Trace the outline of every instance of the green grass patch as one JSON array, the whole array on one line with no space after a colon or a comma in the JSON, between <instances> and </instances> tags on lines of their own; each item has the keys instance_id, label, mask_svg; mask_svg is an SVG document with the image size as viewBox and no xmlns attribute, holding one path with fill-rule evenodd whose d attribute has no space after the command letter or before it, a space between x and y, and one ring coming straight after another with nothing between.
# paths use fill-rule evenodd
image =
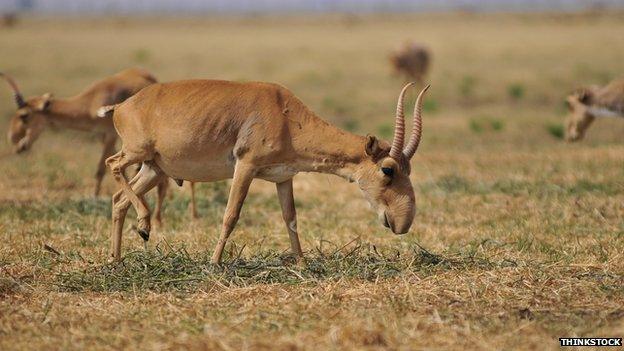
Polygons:
<instances>
[{"instance_id":1,"label":"green grass patch","mask_svg":"<svg viewBox=\"0 0 624 351\"><path fill-rule=\"evenodd\" d=\"M83 198L85 199L70 199L57 202L33 202L0 201L0 217L7 218L14 218L27 221L36 220L58 219L73 214L82 216L111 217L111 205L109 199Z\"/></svg>"},{"instance_id":2,"label":"green grass patch","mask_svg":"<svg viewBox=\"0 0 624 351\"><path fill-rule=\"evenodd\" d=\"M490 127L495 131L499 131L503 130L505 125L503 121L499 119L492 119L488 122L490 123Z\"/></svg>"},{"instance_id":3,"label":"green grass patch","mask_svg":"<svg viewBox=\"0 0 624 351\"><path fill-rule=\"evenodd\" d=\"M423 102L422 108L425 113L434 113L438 111L439 109L438 101L432 98L425 98Z\"/></svg>"},{"instance_id":4,"label":"green grass patch","mask_svg":"<svg viewBox=\"0 0 624 351\"><path fill-rule=\"evenodd\" d=\"M469 119L469 127L471 131L475 133L479 133L483 132L484 128L484 127L481 121L475 119L471 119L470 121Z\"/></svg>"},{"instance_id":5,"label":"green grass patch","mask_svg":"<svg viewBox=\"0 0 624 351\"><path fill-rule=\"evenodd\" d=\"M394 126L389 123L383 123L385 124L380 124L377 128L377 132L379 136L383 139L389 139L393 136L394 130Z\"/></svg>"},{"instance_id":6,"label":"green grass patch","mask_svg":"<svg viewBox=\"0 0 624 351\"><path fill-rule=\"evenodd\" d=\"M359 128L359 121L355 119L348 119L342 123L343 128L348 131L353 132L357 131Z\"/></svg>"},{"instance_id":7,"label":"green grass patch","mask_svg":"<svg viewBox=\"0 0 624 351\"><path fill-rule=\"evenodd\" d=\"M144 48L136 49L133 53L133 58L134 62L140 64L144 64L150 61L152 55L151 54L149 50Z\"/></svg>"},{"instance_id":8,"label":"green grass patch","mask_svg":"<svg viewBox=\"0 0 624 351\"><path fill-rule=\"evenodd\" d=\"M510 84L507 88L507 93L510 98L516 101L521 100L525 95L525 88L522 84L518 83L512 83L514 84Z\"/></svg>"},{"instance_id":9,"label":"green grass patch","mask_svg":"<svg viewBox=\"0 0 624 351\"><path fill-rule=\"evenodd\" d=\"M498 132L503 130L505 126L504 121L500 119L488 116L481 116L479 117L474 117L469 120L469 129L473 132L478 134L487 131Z\"/></svg>"},{"instance_id":10,"label":"green grass patch","mask_svg":"<svg viewBox=\"0 0 624 351\"><path fill-rule=\"evenodd\" d=\"M458 87L459 92L461 97L467 99L467 98L471 98L474 94L475 89L477 84L477 81L475 77L471 76L464 76L460 81Z\"/></svg>"},{"instance_id":11,"label":"green grass patch","mask_svg":"<svg viewBox=\"0 0 624 351\"><path fill-rule=\"evenodd\" d=\"M549 134L554 137L558 139L563 139L564 137L564 128L562 124L556 123L551 123L546 126L546 128Z\"/></svg>"},{"instance_id":12,"label":"green grass patch","mask_svg":"<svg viewBox=\"0 0 624 351\"><path fill-rule=\"evenodd\" d=\"M245 286L261 284L307 284L323 280L338 280L344 278L372 281L397 277L403 274L416 272L420 274L430 275L441 270L473 268L488 268L495 265L485 258L476 259L472 257L446 257L432 253L417 247L405 252L392 251L381 253L373 246L355 243L349 247L343 247L330 252L323 252L319 249L314 253L305 255L306 266L296 265L292 256L272 251L260 253L248 258L240 257L242 249L231 245L221 266L211 264L209 254L190 255L184 248L166 252L160 248L150 252L138 251L127 253L120 263L92 266L85 269L61 273L57 275L56 284L61 291L82 292L88 291L97 292L171 291L188 292L210 287L216 284L227 286Z\"/></svg>"},{"instance_id":13,"label":"green grass patch","mask_svg":"<svg viewBox=\"0 0 624 351\"><path fill-rule=\"evenodd\" d=\"M623 190L621 183L611 182L596 182L585 179L580 179L572 183L557 183L544 180L528 181L519 181L507 179L502 179L491 182L472 181L455 174L440 176L437 180L430 182L422 183L419 188L424 193L429 193L439 191L447 193L463 193L476 195L478 194L483 195L493 193L501 193L514 196L525 195L534 196L538 198L557 195L570 196L592 193L611 196L621 194Z\"/></svg>"},{"instance_id":14,"label":"green grass patch","mask_svg":"<svg viewBox=\"0 0 624 351\"><path fill-rule=\"evenodd\" d=\"M347 99L342 98L338 98L334 96L326 96L322 101L322 105L323 109L327 111L331 114L338 116L345 116L351 114L354 110L353 106L349 103Z\"/></svg>"}]
</instances>

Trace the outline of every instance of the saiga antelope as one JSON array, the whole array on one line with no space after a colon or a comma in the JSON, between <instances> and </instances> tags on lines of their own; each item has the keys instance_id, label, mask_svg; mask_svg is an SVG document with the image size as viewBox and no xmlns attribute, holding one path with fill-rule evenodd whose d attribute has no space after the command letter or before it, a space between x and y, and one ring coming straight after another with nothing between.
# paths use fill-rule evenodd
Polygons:
<instances>
[{"instance_id":1,"label":"saiga antelope","mask_svg":"<svg viewBox=\"0 0 624 351\"><path fill-rule=\"evenodd\" d=\"M18 21L18 17L17 13L12 12L8 12L1 15L0 16L0 27L6 28L10 28L15 26L16 25Z\"/></svg>"},{"instance_id":2,"label":"saiga antelope","mask_svg":"<svg viewBox=\"0 0 624 351\"><path fill-rule=\"evenodd\" d=\"M318 172L334 174L357 183L378 214L383 224L397 234L408 232L415 215L415 195L409 178L410 160L416 151L421 138L421 115L422 97L427 88L420 92L415 105L413 134L404 149L404 121L403 104L405 93L412 84L405 85L398 99L393 146L373 136L359 136L344 131L319 118L288 90L276 84L254 82L245 83L211 80L189 80L151 85L121 104L103 108L106 116L113 114L114 125L122 140L122 149L105 161L121 188L112 198L111 260L120 260L123 223L130 205L137 210L137 227L142 237L149 238L150 215L142 195L167 177L198 182L205 182L233 178L219 239L212 258L213 263L220 263L225 244L236 223L252 180L258 178L276 183L277 192L293 253L300 259L303 255L298 236L292 178L299 172ZM142 169L129 183L124 175L124 168L142 162Z\"/></svg>"},{"instance_id":3,"label":"saiga antelope","mask_svg":"<svg viewBox=\"0 0 624 351\"><path fill-rule=\"evenodd\" d=\"M13 91L17 110L10 122L8 137L16 153L21 153L29 149L48 125L53 125L70 129L92 132L103 140L103 151L99 161L96 175L95 196L99 195L103 178L106 172L105 160L115 153L115 144L118 138L111 119L102 119L97 117L97 110L104 105L108 105L122 102L143 88L156 82L155 78L147 71L139 69L128 69L95 83L78 95L65 99L55 99L49 92L43 95L25 99L14 80L10 76L0 73L5 79ZM158 185L158 200L155 212L155 218L157 222L161 222L161 205L169 183L164 180ZM196 212L193 200L191 206L194 216Z\"/></svg>"},{"instance_id":4,"label":"saiga antelope","mask_svg":"<svg viewBox=\"0 0 624 351\"><path fill-rule=\"evenodd\" d=\"M568 96L566 100L570 113L566 121L565 138L568 142L577 141L583 138L588 128L596 118L605 117L615 117L624 118L624 77L623 79L615 80L603 87L597 86L591 86L580 90Z\"/></svg>"},{"instance_id":5,"label":"saiga antelope","mask_svg":"<svg viewBox=\"0 0 624 351\"><path fill-rule=\"evenodd\" d=\"M422 84L428 71L431 59L431 56L428 49L422 45L414 42L406 42L405 44L390 55L390 62L395 74L401 75L405 76L408 80L413 80L420 84Z\"/></svg>"}]
</instances>

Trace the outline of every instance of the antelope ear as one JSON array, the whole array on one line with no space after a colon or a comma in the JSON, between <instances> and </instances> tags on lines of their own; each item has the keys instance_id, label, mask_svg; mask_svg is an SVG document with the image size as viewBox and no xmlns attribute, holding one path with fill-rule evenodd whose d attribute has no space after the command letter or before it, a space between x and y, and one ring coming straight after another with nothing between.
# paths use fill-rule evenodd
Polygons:
<instances>
[{"instance_id":1,"label":"antelope ear","mask_svg":"<svg viewBox=\"0 0 624 351\"><path fill-rule=\"evenodd\" d=\"M365 148L366 154L372 157L373 159L377 159L383 156L387 155L390 149L390 145L386 142L382 140L377 139L376 137L371 135L367 135L366 140Z\"/></svg>"},{"instance_id":2,"label":"antelope ear","mask_svg":"<svg viewBox=\"0 0 624 351\"><path fill-rule=\"evenodd\" d=\"M37 110L40 111L45 111L48 109L53 98L52 94L50 93L45 93L41 98L36 107Z\"/></svg>"},{"instance_id":3,"label":"antelope ear","mask_svg":"<svg viewBox=\"0 0 624 351\"><path fill-rule=\"evenodd\" d=\"M366 135L366 142L365 146L366 154L370 156L375 156L379 151L379 143L378 139L374 136L370 135Z\"/></svg>"}]
</instances>

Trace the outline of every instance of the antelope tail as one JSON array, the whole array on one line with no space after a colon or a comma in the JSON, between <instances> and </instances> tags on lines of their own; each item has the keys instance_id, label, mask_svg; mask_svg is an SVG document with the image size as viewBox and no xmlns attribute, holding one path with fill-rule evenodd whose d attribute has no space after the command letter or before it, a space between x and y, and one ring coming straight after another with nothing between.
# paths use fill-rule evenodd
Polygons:
<instances>
[{"instance_id":1,"label":"antelope tail","mask_svg":"<svg viewBox=\"0 0 624 351\"><path fill-rule=\"evenodd\" d=\"M106 105L108 106L103 106L98 109L96 115L103 118L112 116L112 114L117 105Z\"/></svg>"}]
</instances>

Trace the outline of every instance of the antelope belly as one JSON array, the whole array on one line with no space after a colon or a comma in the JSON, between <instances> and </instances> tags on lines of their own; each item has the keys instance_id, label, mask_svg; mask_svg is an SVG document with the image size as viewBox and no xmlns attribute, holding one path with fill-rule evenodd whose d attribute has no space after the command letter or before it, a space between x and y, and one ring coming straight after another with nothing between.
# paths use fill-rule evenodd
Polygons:
<instances>
[{"instance_id":1,"label":"antelope belly","mask_svg":"<svg viewBox=\"0 0 624 351\"><path fill-rule=\"evenodd\" d=\"M156 164L170 177L174 179L179 179L196 182L208 182L232 178L234 171L234 162L233 158L225 156L217 157L211 157L192 159L172 157L167 157L167 155L159 155L155 157Z\"/></svg>"}]
</instances>

